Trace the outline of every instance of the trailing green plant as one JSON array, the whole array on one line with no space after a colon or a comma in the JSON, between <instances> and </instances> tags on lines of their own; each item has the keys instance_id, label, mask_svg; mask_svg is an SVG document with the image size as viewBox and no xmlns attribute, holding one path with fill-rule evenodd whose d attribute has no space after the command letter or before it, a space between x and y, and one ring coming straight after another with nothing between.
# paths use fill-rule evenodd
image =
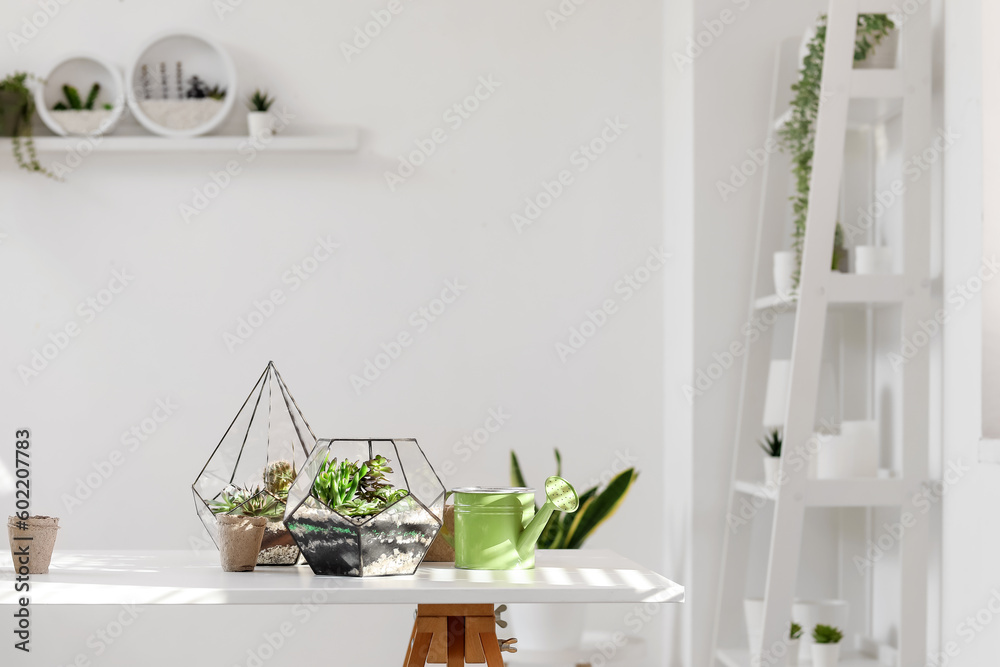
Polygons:
<instances>
[{"instance_id":1,"label":"trailing green plant","mask_svg":"<svg viewBox=\"0 0 1000 667\"><path fill-rule=\"evenodd\" d=\"M812 635L813 639L816 644L834 644L838 643L842 640L843 636L842 632L838 628L827 625L819 624L814 627Z\"/></svg>"},{"instance_id":2,"label":"trailing green plant","mask_svg":"<svg viewBox=\"0 0 1000 667\"><path fill-rule=\"evenodd\" d=\"M790 627L789 637L792 641L801 638L803 631L802 626L794 622L791 622Z\"/></svg>"},{"instance_id":3,"label":"trailing green plant","mask_svg":"<svg viewBox=\"0 0 1000 667\"><path fill-rule=\"evenodd\" d=\"M313 494L328 507L346 516L364 516L377 513L410 493L405 489L396 489L385 477L393 472L388 459L379 455L367 461L339 461L335 458L325 460L313 483Z\"/></svg>"},{"instance_id":4,"label":"trailing green plant","mask_svg":"<svg viewBox=\"0 0 1000 667\"><path fill-rule=\"evenodd\" d=\"M798 80L792 86L791 114L778 131L778 144L792 159L792 171L796 184L796 194L791 197L794 215L793 248L797 257L797 267L792 279L796 288L799 282L813 160L815 136L815 126L821 98L822 74L827 28L827 16L821 15L815 33L807 44L807 52L801 66ZM864 61L896 25L886 14L858 14L854 56L854 62Z\"/></svg>"},{"instance_id":5,"label":"trailing green plant","mask_svg":"<svg viewBox=\"0 0 1000 667\"><path fill-rule=\"evenodd\" d=\"M231 514L239 516L262 517L273 519L282 517L284 513L285 503L280 499L258 486L254 487L245 486L241 488L236 488L224 491L215 499L209 502L209 507L214 514Z\"/></svg>"},{"instance_id":6,"label":"trailing green plant","mask_svg":"<svg viewBox=\"0 0 1000 667\"><path fill-rule=\"evenodd\" d=\"M608 519L618 510L638 476L638 472L633 468L628 468L615 476L602 488L596 485L579 495L579 507L575 513L553 512L538 540L537 547L543 549L579 549L589 537ZM510 467L510 479L513 487L527 487L516 453L511 450ZM562 476L562 461L560 452L557 447L554 451L556 462L556 476Z\"/></svg>"},{"instance_id":7,"label":"trailing green plant","mask_svg":"<svg viewBox=\"0 0 1000 667\"><path fill-rule=\"evenodd\" d=\"M769 457L780 457L783 443L783 438L780 429L772 429L768 434L757 443Z\"/></svg>"},{"instance_id":8,"label":"trailing green plant","mask_svg":"<svg viewBox=\"0 0 1000 667\"><path fill-rule=\"evenodd\" d=\"M43 167L38 161L31 122L36 110L32 91L28 85L28 80L36 80L33 74L19 72L9 75L0 82L0 92L16 98L16 104L0 104L0 124L12 127L12 153L17 164L20 168L30 172L36 172L56 180L60 180L53 172ZM8 118L7 114L13 114L14 118Z\"/></svg>"},{"instance_id":9,"label":"trailing green plant","mask_svg":"<svg viewBox=\"0 0 1000 667\"><path fill-rule=\"evenodd\" d=\"M251 111L266 112L271 107L275 100L273 97L269 97L268 93L257 88L252 95L248 99L247 103L248 107Z\"/></svg>"},{"instance_id":10,"label":"trailing green plant","mask_svg":"<svg viewBox=\"0 0 1000 667\"><path fill-rule=\"evenodd\" d=\"M60 101L55 104L53 110L93 110L95 103L100 91L100 84L95 82L90 89L86 101L82 101L78 91L75 87L67 84L62 87L63 94L66 100L65 102ZM110 108L110 105L105 104L104 108Z\"/></svg>"}]
</instances>

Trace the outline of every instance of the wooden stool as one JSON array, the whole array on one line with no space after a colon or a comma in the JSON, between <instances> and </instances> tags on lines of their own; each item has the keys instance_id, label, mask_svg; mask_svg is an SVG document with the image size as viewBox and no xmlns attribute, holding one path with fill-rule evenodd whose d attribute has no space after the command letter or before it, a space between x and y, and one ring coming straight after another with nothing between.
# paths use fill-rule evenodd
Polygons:
<instances>
[{"instance_id":1,"label":"wooden stool","mask_svg":"<svg viewBox=\"0 0 1000 667\"><path fill-rule=\"evenodd\" d=\"M486 663L488 667L503 667L501 651L517 652L512 645L516 639L498 641L495 628L495 612L492 604L419 604L405 660L404 667L422 667L426 664L446 664L450 667L461 667L467 663L474 664Z\"/></svg>"}]
</instances>

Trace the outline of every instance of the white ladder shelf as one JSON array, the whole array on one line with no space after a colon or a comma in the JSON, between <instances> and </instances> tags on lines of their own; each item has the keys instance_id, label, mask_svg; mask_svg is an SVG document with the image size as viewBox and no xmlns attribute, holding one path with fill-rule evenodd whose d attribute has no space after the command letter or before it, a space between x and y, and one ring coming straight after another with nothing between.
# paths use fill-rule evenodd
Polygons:
<instances>
[{"instance_id":1,"label":"white ladder shelf","mask_svg":"<svg viewBox=\"0 0 1000 667\"><path fill-rule=\"evenodd\" d=\"M913 505L929 475L930 364L926 346L901 367L902 455L895 477L884 479L809 480L808 465L793 465L795 457L803 457L813 434L819 390L825 327L830 307L893 305L900 312L900 343L920 330L919 322L932 318L938 303L931 293L931 190L926 172L917 182L910 182L900 200L905 221L902 275L851 275L831 272L830 267L851 98L889 99L901 105L903 155L920 155L931 141L931 16L926 6L906 18L901 28L902 60L895 70L854 70L853 57L858 13L892 13L893 2L885 0L830 0L822 77L824 94L817 119L809 204L798 296L791 304L762 291L771 284L770 257L784 246L782 221L786 218L788 158L774 153L765 167L750 311L751 317L766 309L794 310L794 329L782 459L783 484L770 488L759 482L760 454L753 443L763 434L764 386L770 365L773 326L747 339L727 518L739 516L740 505L748 499L774 503L765 585L763 630L759 645L750 646L741 622L751 548L751 525L726 526L721 581L713 640L716 664L732 667L785 664L782 650L791 619L807 507L892 507L918 518L899 541L900 594L896 646L881 649L896 667L923 667L926 661L927 584L929 537L928 516ZM797 79L797 68L778 57L770 134L788 105L790 83ZM869 641L867 654L857 654L846 635L841 666L879 665Z\"/></svg>"}]
</instances>

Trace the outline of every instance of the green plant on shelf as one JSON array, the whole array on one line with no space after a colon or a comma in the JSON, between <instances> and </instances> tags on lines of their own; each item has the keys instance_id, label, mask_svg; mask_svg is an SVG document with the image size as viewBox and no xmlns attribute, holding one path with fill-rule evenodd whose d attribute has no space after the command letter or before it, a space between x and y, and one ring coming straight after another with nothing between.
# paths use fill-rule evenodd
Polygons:
<instances>
[{"instance_id":1,"label":"green plant on shelf","mask_svg":"<svg viewBox=\"0 0 1000 667\"><path fill-rule=\"evenodd\" d=\"M88 110L93 110L101 88L99 83L95 82L91 87L85 101L82 101L78 90L74 87L67 84L61 87L65 98L65 102L59 101L53 106L53 110L63 111L64 110L73 110L77 111ZM104 104L103 108L107 110L113 107L109 104Z\"/></svg>"},{"instance_id":2,"label":"green plant on shelf","mask_svg":"<svg viewBox=\"0 0 1000 667\"><path fill-rule=\"evenodd\" d=\"M230 514L239 516L262 517L273 519L283 517L285 503L279 498L258 486L254 487L245 486L241 488L234 488L224 491L215 499L209 502L209 507L214 514Z\"/></svg>"},{"instance_id":3,"label":"green plant on shelf","mask_svg":"<svg viewBox=\"0 0 1000 667\"><path fill-rule=\"evenodd\" d=\"M536 547L543 549L574 549L582 547L584 543L597 529L618 510L638 476L638 472L633 468L629 468L614 476L603 488L595 486L579 495L579 507L575 513L553 512L542 532ZM528 487L522 474L520 464L515 452L511 451L510 466L510 480L513 487ZM562 476L562 461L560 452L557 447L554 451L556 462L556 476Z\"/></svg>"},{"instance_id":4,"label":"green plant on shelf","mask_svg":"<svg viewBox=\"0 0 1000 667\"><path fill-rule=\"evenodd\" d=\"M842 632L838 628L828 625L819 624L814 627L812 635L813 639L816 644L834 644L838 643L842 640L843 636Z\"/></svg>"},{"instance_id":5,"label":"green plant on shelf","mask_svg":"<svg viewBox=\"0 0 1000 667\"><path fill-rule=\"evenodd\" d=\"M793 95L790 116L777 132L779 146L791 156L796 193L792 196L794 219L793 246L797 259L797 267L793 276L793 284L797 288L799 283L813 161L816 124L821 98L822 74L827 28L827 16L821 15L815 33L807 44L807 51L800 68L799 78L792 86ZM896 25L886 14L859 14L857 20L857 28L854 53L854 62L864 61ZM833 260L835 269L840 260L835 253Z\"/></svg>"},{"instance_id":6,"label":"green plant on shelf","mask_svg":"<svg viewBox=\"0 0 1000 667\"><path fill-rule=\"evenodd\" d=\"M5 135L12 137L12 153L18 167L27 171L39 173L55 180L60 180L54 173L39 163L33 136L32 121L36 111L33 94L27 82L37 80L34 75L24 72L17 72L0 80L0 127Z\"/></svg>"},{"instance_id":7,"label":"green plant on shelf","mask_svg":"<svg viewBox=\"0 0 1000 667\"><path fill-rule=\"evenodd\" d=\"M273 97L269 97L268 93L257 88L252 95L248 98L247 103L248 108L252 111L261 112L267 112L273 104L275 100Z\"/></svg>"},{"instance_id":8,"label":"green plant on shelf","mask_svg":"<svg viewBox=\"0 0 1000 667\"><path fill-rule=\"evenodd\" d=\"M791 640L795 640L800 639L803 633L802 626L794 622L791 622L790 626L789 637Z\"/></svg>"},{"instance_id":9,"label":"green plant on shelf","mask_svg":"<svg viewBox=\"0 0 1000 667\"><path fill-rule=\"evenodd\" d=\"M777 458L781 456L783 442L783 438L780 429L770 429L768 434L757 443L768 456Z\"/></svg>"},{"instance_id":10,"label":"green plant on shelf","mask_svg":"<svg viewBox=\"0 0 1000 667\"><path fill-rule=\"evenodd\" d=\"M385 477L393 472L388 459L379 455L367 461L340 461L327 458L322 465L313 483L313 494L328 507L346 516L359 517L378 513L408 495L408 490L395 488Z\"/></svg>"}]
</instances>

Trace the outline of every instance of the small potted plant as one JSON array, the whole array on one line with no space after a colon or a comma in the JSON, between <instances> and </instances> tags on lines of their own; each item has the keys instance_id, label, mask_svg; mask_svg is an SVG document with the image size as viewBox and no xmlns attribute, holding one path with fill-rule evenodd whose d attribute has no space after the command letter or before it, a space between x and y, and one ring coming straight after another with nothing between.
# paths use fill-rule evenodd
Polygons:
<instances>
[{"instance_id":1,"label":"small potted plant","mask_svg":"<svg viewBox=\"0 0 1000 667\"><path fill-rule=\"evenodd\" d=\"M777 484L778 480L781 462L781 455L783 440L780 429L773 429L764 437L758 443L767 456L764 459L765 483L769 485Z\"/></svg>"},{"instance_id":2,"label":"small potted plant","mask_svg":"<svg viewBox=\"0 0 1000 667\"><path fill-rule=\"evenodd\" d=\"M788 654L787 665L790 667L796 667L799 663L799 655L800 641L803 631L801 625L791 621L788 642Z\"/></svg>"},{"instance_id":3,"label":"small potted plant","mask_svg":"<svg viewBox=\"0 0 1000 667\"><path fill-rule=\"evenodd\" d=\"M30 74L22 72L9 75L0 82L0 136L12 137L12 152L18 166L30 172L36 172L57 180L56 176L38 162L33 136L32 119L35 114L35 105L34 96L28 85L28 81L36 78Z\"/></svg>"},{"instance_id":4,"label":"small potted plant","mask_svg":"<svg viewBox=\"0 0 1000 667\"><path fill-rule=\"evenodd\" d=\"M837 628L827 625L819 624L814 627L812 635L814 643L811 647L811 651L814 667L835 667L839 662L840 642L843 637L842 632Z\"/></svg>"},{"instance_id":5,"label":"small potted plant","mask_svg":"<svg viewBox=\"0 0 1000 667\"><path fill-rule=\"evenodd\" d=\"M268 519L280 517L285 507L276 498L260 487L242 487L223 492L219 498L210 503L211 510L216 513L221 564L225 572L244 572L253 571L257 563Z\"/></svg>"},{"instance_id":6,"label":"small potted plant","mask_svg":"<svg viewBox=\"0 0 1000 667\"><path fill-rule=\"evenodd\" d=\"M272 119L269 110L274 102L274 98L269 96L267 92L256 89L247 102L248 107L250 110L247 115L248 131L250 136L257 137L273 131L272 125Z\"/></svg>"},{"instance_id":7,"label":"small potted plant","mask_svg":"<svg viewBox=\"0 0 1000 667\"><path fill-rule=\"evenodd\" d=\"M54 120L67 132L74 135L85 135L104 132L110 123L113 112L113 105L109 103L102 103L95 108L101 89L100 83L94 82L90 88L86 98L82 98L76 87L66 84L62 86L64 99L56 103L51 110L51 114Z\"/></svg>"},{"instance_id":8,"label":"small potted plant","mask_svg":"<svg viewBox=\"0 0 1000 667\"><path fill-rule=\"evenodd\" d=\"M24 518L13 516L8 517L8 534L11 551L16 572L21 564L19 557L24 553L22 547L29 544L28 553L27 573L32 574L47 574L48 572L59 526L59 518L37 515Z\"/></svg>"}]
</instances>

